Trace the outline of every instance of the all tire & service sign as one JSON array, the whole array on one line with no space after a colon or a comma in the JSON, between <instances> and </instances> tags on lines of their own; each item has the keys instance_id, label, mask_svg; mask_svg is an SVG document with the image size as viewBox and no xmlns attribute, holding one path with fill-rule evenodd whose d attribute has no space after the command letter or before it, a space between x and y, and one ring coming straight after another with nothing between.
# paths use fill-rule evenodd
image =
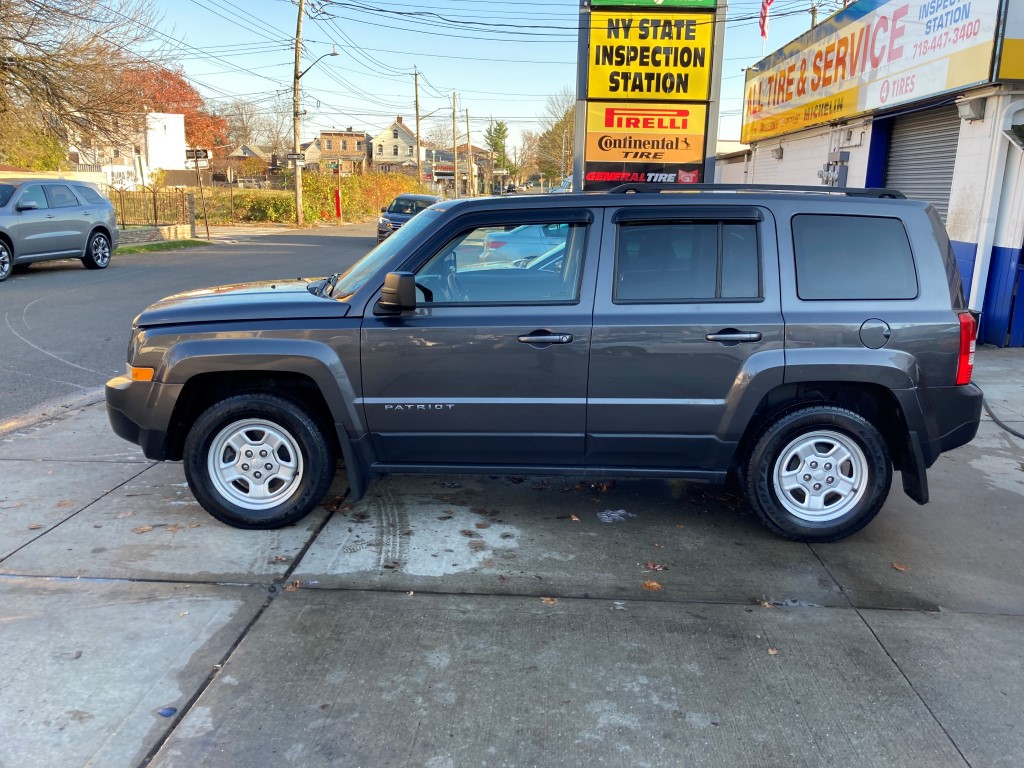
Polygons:
<instances>
[{"instance_id":1,"label":"all tire & service sign","mask_svg":"<svg viewBox=\"0 0 1024 768\"><path fill-rule=\"evenodd\" d=\"M1000 0L860 0L757 64L747 72L741 141L748 143L832 121L931 97L989 80L998 25ZM1022 5L1021 0L1011 0L1009 7Z\"/></svg>"},{"instance_id":2,"label":"all tire & service sign","mask_svg":"<svg viewBox=\"0 0 1024 768\"><path fill-rule=\"evenodd\" d=\"M581 11L580 78L580 101L586 108L576 119L584 121L583 190L605 190L623 183L687 184L701 182L703 176L713 84L713 59L717 0L589 0L583 0Z\"/></svg>"}]
</instances>

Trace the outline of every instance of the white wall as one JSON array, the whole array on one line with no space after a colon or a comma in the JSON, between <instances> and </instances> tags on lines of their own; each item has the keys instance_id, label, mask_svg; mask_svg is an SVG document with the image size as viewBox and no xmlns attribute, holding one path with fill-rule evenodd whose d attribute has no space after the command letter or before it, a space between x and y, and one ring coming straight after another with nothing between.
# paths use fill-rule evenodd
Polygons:
<instances>
[{"instance_id":1,"label":"white wall","mask_svg":"<svg viewBox=\"0 0 1024 768\"><path fill-rule=\"evenodd\" d=\"M147 116L147 126L144 149L143 147L145 170L147 175L157 170L184 170L186 144L184 122L184 114L150 113Z\"/></svg>"},{"instance_id":2,"label":"white wall","mask_svg":"<svg viewBox=\"0 0 1024 768\"><path fill-rule=\"evenodd\" d=\"M827 165L829 154L834 151L845 151L850 153L848 178L847 185L853 187L865 186L870 140L870 122L865 120L857 120L843 126L833 127L827 126L814 128L758 143L754 147L753 169L748 182L756 184L780 184L818 186L822 183L817 173ZM771 151L781 146L783 153L782 160L774 159Z\"/></svg>"}]
</instances>

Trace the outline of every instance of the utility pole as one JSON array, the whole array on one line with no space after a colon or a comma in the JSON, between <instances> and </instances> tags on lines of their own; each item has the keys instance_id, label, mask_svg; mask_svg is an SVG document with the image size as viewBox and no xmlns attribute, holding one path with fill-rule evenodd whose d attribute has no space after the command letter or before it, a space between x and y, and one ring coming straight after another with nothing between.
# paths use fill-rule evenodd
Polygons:
<instances>
[{"instance_id":1,"label":"utility pole","mask_svg":"<svg viewBox=\"0 0 1024 768\"><path fill-rule=\"evenodd\" d=\"M467 148L466 152L467 158L467 192L469 197L475 197L476 189L474 167L474 158L472 150L470 131L470 125L468 108L465 108L465 114L467 137Z\"/></svg>"},{"instance_id":2,"label":"utility pole","mask_svg":"<svg viewBox=\"0 0 1024 768\"><path fill-rule=\"evenodd\" d=\"M490 160L488 172L487 189L487 194L492 196L494 189L494 185L493 181L494 177L494 161L493 138L493 116L490 117L489 124L489 134L488 147L490 155Z\"/></svg>"},{"instance_id":3,"label":"utility pole","mask_svg":"<svg viewBox=\"0 0 1024 768\"><path fill-rule=\"evenodd\" d=\"M302 25L305 0L298 0L298 12L295 41L293 96L293 152L297 154L301 151L300 145L301 141L300 86L301 68L301 45ZM302 168L301 161L295 159L295 218L297 226L303 226L302 191Z\"/></svg>"},{"instance_id":4,"label":"utility pole","mask_svg":"<svg viewBox=\"0 0 1024 768\"><path fill-rule=\"evenodd\" d=\"M453 90L452 97L452 119L453 141L453 169L454 191L454 198L459 199L458 155L457 148L457 113L456 94Z\"/></svg>"},{"instance_id":5,"label":"utility pole","mask_svg":"<svg viewBox=\"0 0 1024 768\"><path fill-rule=\"evenodd\" d=\"M813 29L817 26L818 22L818 12L817 1L813 0L811 4L810 10L811 18L811 28Z\"/></svg>"},{"instance_id":6,"label":"utility pole","mask_svg":"<svg viewBox=\"0 0 1024 768\"><path fill-rule=\"evenodd\" d=\"M417 179L419 183L422 183L423 177L421 167L421 150L420 127L420 114L418 84L418 70L414 66L415 113L416 145L416 159Z\"/></svg>"}]
</instances>

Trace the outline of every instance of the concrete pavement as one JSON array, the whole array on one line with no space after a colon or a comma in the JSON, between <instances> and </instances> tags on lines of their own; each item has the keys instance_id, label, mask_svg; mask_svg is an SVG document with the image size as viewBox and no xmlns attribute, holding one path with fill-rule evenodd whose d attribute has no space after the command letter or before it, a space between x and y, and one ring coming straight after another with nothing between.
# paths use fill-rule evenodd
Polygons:
<instances>
[{"instance_id":1,"label":"concrete pavement","mask_svg":"<svg viewBox=\"0 0 1024 768\"><path fill-rule=\"evenodd\" d=\"M607 487L560 478L417 477L377 481L362 502L346 504L343 470L324 509L282 532L238 531L216 523L191 499L179 464L154 464L109 431L101 402L86 399L0 436L0 643L6 659L0 725L0 766L356 766L703 766L1016 766L1024 752L1024 581L1024 443L986 417L976 442L942 458L930 474L933 503L920 508L895 488L881 515L866 529L843 543L807 546L776 539L727 490L661 481L620 481ZM975 375L1000 422L1024 432L1024 351L981 350Z\"/></svg>"}]
</instances>

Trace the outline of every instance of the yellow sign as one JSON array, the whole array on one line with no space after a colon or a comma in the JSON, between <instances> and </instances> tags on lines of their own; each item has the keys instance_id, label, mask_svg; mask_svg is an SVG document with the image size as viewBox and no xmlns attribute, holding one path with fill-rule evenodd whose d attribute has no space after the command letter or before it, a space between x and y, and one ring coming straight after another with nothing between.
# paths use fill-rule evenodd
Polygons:
<instances>
[{"instance_id":1,"label":"yellow sign","mask_svg":"<svg viewBox=\"0 0 1024 768\"><path fill-rule=\"evenodd\" d=\"M633 99L668 101L707 101L710 96L714 15L707 13L686 13L600 12L592 11L591 18L588 82L588 98Z\"/></svg>"},{"instance_id":2,"label":"yellow sign","mask_svg":"<svg viewBox=\"0 0 1024 768\"><path fill-rule=\"evenodd\" d=\"M905 0L861 0L747 70L741 140L750 143L800 129L932 97L988 80L998 22L999 0L930 0L911 7Z\"/></svg>"},{"instance_id":3,"label":"yellow sign","mask_svg":"<svg viewBox=\"0 0 1024 768\"><path fill-rule=\"evenodd\" d=\"M1001 59L999 64L998 79L1017 80L1024 80L1024 7L1018 3L1007 3L1006 12L1006 17Z\"/></svg>"},{"instance_id":4,"label":"yellow sign","mask_svg":"<svg viewBox=\"0 0 1024 768\"><path fill-rule=\"evenodd\" d=\"M633 164L658 162L680 164L703 162L708 107L704 104L690 104L589 102L587 106L587 126L586 159L591 162L608 162Z\"/></svg>"}]
</instances>

